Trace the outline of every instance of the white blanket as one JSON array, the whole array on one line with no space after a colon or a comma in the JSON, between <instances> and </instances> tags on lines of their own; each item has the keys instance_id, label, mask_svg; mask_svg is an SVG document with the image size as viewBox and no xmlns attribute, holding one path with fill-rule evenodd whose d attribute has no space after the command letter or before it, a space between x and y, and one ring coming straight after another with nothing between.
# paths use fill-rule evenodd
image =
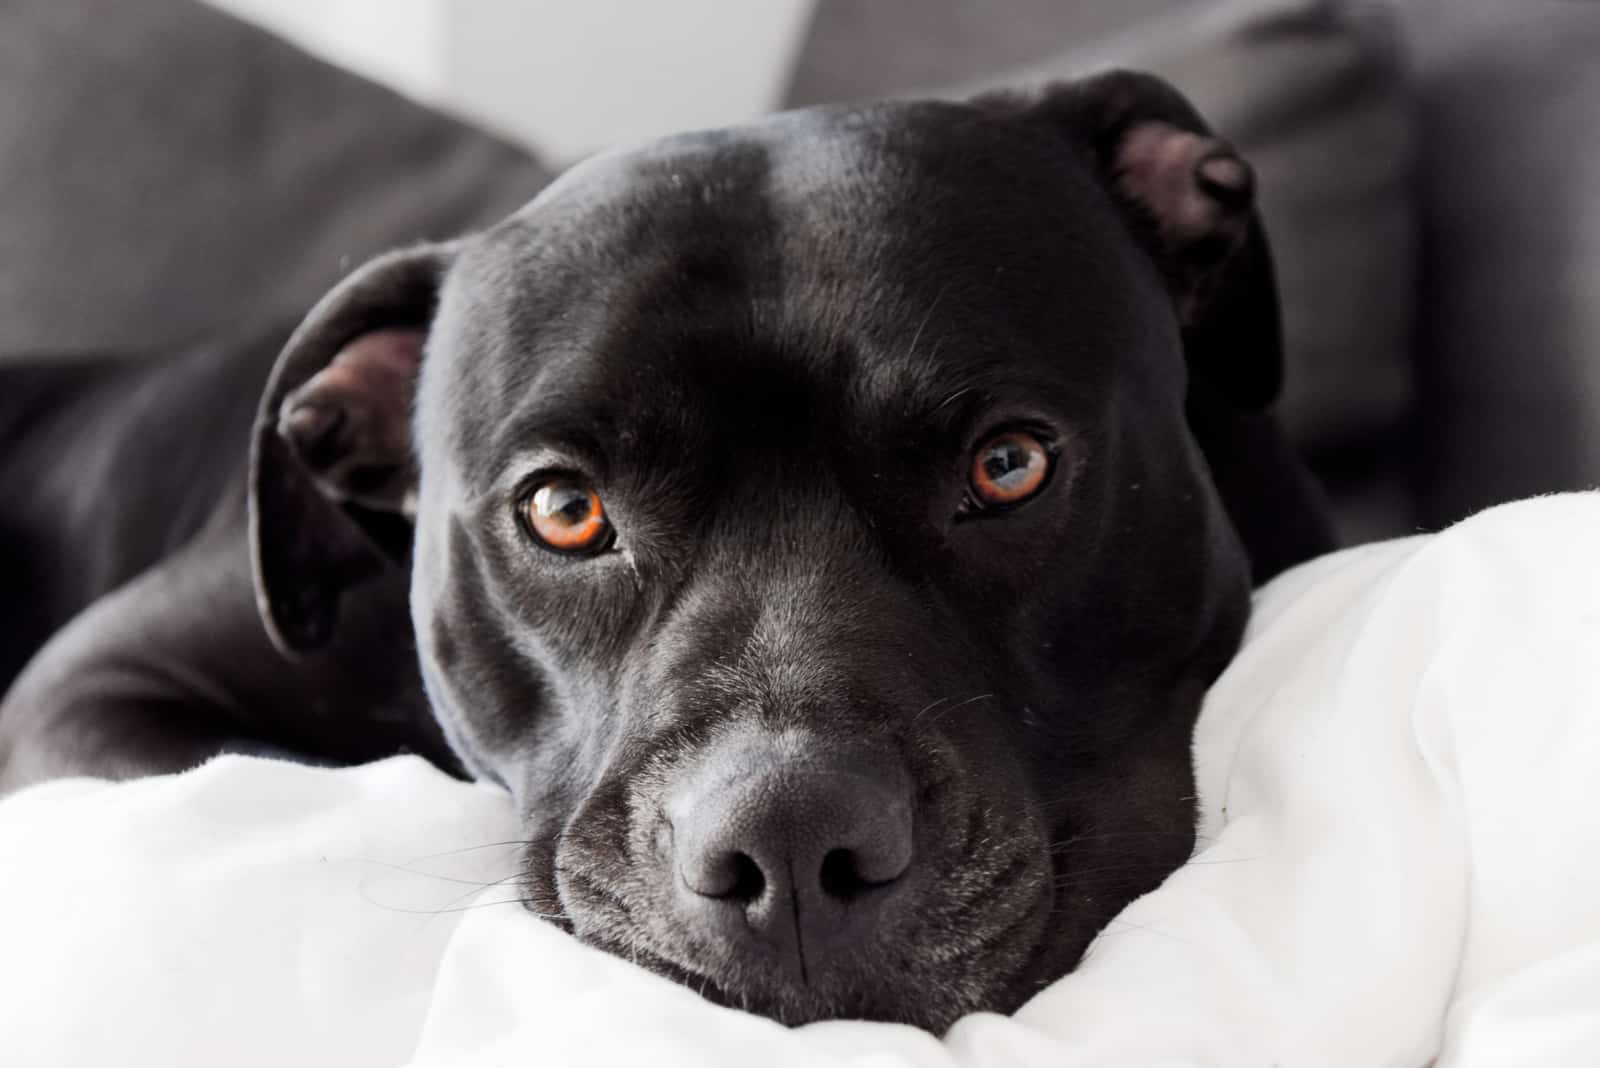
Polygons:
<instances>
[{"instance_id":1,"label":"white blanket","mask_svg":"<svg viewBox=\"0 0 1600 1068\"><path fill-rule=\"evenodd\" d=\"M452 781L410 758L334 772L230 757L181 776L114 785L82 780L38 786L0 804L0 1063L7 1065L677 1065L776 1068L783 1065L1220 1066L1600 1065L1600 493L1533 500L1487 512L1442 534L1348 551L1295 570L1261 592L1247 647L1210 694L1195 743L1204 818L1195 859L1107 927L1081 967L1011 1017L969 1016L941 1040L905 1027L838 1021L793 1030L702 1002L695 994L574 942L515 903L516 822L502 793Z\"/></svg>"}]
</instances>

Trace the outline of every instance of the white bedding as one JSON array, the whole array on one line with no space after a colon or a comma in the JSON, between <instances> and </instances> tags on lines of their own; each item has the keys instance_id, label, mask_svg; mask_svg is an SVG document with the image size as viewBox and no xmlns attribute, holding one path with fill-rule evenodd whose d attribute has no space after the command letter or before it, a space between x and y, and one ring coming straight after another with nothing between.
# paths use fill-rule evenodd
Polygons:
<instances>
[{"instance_id":1,"label":"white bedding","mask_svg":"<svg viewBox=\"0 0 1600 1068\"><path fill-rule=\"evenodd\" d=\"M1600 1065L1600 493L1538 499L1489 511L1443 534L1347 551L1293 571L1261 592L1247 647L1210 694L1195 742L1203 811L1201 848L1192 862L1111 924L1080 967L1011 1017L969 1016L941 1040L904 1027L839 1021L792 1030L729 1010L577 943L519 908L513 884L479 885L514 874L516 823L499 791L454 782L409 758L339 772L227 757L185 775L117 785L82 780L41 785L0 804L0 1065L680 1065L773 1068L784 1065L1301 1066Z\"/></svg>"}]
</instances>

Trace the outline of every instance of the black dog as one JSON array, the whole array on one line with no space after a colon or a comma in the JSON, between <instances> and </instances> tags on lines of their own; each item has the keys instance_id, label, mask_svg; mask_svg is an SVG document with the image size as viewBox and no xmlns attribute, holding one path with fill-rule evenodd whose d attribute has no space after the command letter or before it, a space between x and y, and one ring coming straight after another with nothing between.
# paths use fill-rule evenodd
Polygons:
<instances>
[{"instance_id":1,"label":"black dog","mask_svg":"<svg viewBox=\"0 0 1600 1068\"><path fill-rule=\"evenodd\" d=\"M246 483L244 436L275 339L153 366L13 370L3 382L8 558L29 561L8 604L13 645L94 600L31 661L0 709L0 753L7 785L77 770L119 775L182 768L222 749L279 750L350 762L407 747L506 786L526 819L528 899L585 939L789 1023L847 1014L941 1027L971 1009L1009 1010L1072 965L1109 917L1184 861L1193 845L1190 734L1203 693L1237 649L1255 579L1330 547L1314 493L1265 415L1281 370L1272 274L1246 167L1165 83L1120 72L1024 97L815 110L591 160L487 233L380 257L324 298L283 349L261 399Z\"/></svg>"}]
</instances>

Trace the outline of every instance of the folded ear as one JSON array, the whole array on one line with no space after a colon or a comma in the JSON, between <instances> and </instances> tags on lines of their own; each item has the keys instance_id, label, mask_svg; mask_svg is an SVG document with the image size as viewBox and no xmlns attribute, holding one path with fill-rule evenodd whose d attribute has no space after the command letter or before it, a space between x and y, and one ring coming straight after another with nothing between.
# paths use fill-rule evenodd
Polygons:
<instances>
[{"instance_id":1,"label":"folded ear","mask_svg":"<svg viewBox=\"0 0 1600 1068\"><path fill-rule=\"evenodd\" d=\"M1166 276L1173 293L1191 374L1204 377L1240 409L1259 410L1276 398L1282 379L1281 321L1270 251L1255 205L1254 172L1229 144L1215 136L1181 93L1156 76L1126 71L1115 71L1052 87L1032 97L1000 94L977 101L1046 123L1083 149Z\"/></svg>"},{"instance_id":2,"label":"folded ear","mask_svg":"<svg viewBox=\"0 0 1600 1068\"><path fill-rule=\"evenodd\" d=\"M253 432L249 490L249 538L258 610L275 645L289 656L314 650L331 639L341 594L409 556L416 475L410 436L413 391L440 282L453 257L453 245L430 245L383 255L356 271L317 304L286 344L268 380Z\"/></svg>"}]
</instances>

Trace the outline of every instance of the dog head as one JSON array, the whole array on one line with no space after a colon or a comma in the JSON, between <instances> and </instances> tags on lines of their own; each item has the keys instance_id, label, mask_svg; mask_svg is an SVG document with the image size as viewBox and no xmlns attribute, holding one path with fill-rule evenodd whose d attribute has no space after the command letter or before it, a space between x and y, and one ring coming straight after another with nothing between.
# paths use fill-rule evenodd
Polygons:
<instances>
[{"instance_id":1,"label":"dog head","mask_svg":"<svg viewBox=\"0 0 1600 1068\"><path fill-rule=\"evenodd\" d=\"M1247 168L1166 84L1119 72L1026 97L813 110L599 157L576 168L509 220L475 237L389 254L354 274L315 309L288 345L264 399L254 458L252 532L263 618L286 651L326 642L341 594L393 561L411 567L413 620L430 702L465 766L510 790L526 821L528 899L582 937L736 1004L791 1022L850 1015L940 1027L972 1009L1008 1010L1075 963L1097 930L1189 856L1195 808L1188 739L1204 691L1235 650L1248 612L1249 566L1184 417L1192 382L1251 410L1271 400L1280 374L1276 301Z\"/></svg>"}]
</instances>

